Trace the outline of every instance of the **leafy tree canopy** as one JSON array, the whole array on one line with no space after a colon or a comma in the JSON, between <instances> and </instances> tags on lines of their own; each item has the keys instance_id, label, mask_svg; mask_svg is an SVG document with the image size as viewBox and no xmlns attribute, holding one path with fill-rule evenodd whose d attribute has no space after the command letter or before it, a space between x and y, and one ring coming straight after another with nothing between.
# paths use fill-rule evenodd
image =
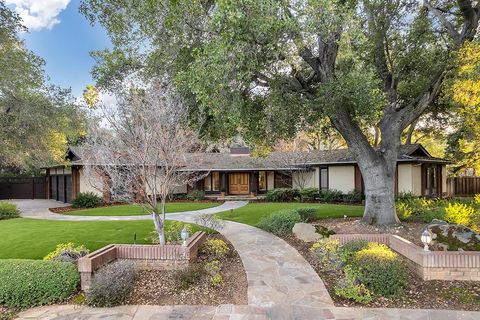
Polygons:
<instances>
[{"instance_id":1,"label":"leafy tree canopy","mask_svg":"<svg viewBox=\"0 0 480 320\"><path fill-rule=\"evenodd\" d=\"M65 90L52 85L47 84L47 79L43 71L44 61L32 52L26 49L24 43L18 38L18 33L28 31L22 24L19 16L6 7L4 2L0 0L0 148L0 169L18 171L29 171L50 163L63 161L67 144L78 138L82 130L83 116L74 102L69 90Z\"/></svg>"}]
</instances>

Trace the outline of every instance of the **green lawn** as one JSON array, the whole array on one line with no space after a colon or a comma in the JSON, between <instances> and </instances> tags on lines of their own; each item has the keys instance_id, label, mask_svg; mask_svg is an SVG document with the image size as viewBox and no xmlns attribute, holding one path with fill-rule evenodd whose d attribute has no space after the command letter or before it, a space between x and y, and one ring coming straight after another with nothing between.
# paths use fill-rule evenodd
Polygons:
<instances>
[{"instance_id":1,"label":"green lawn","mask_svg":"<svg viewBox=\"0 0 480 320\"><path fill-rule=\"evenodd\" d=\"M154 228L153 221L148 220L142 221L87 221L83 222L75 221L56 221L29 219L18 218L9 220L0 220L0 259L14 258L23 259L40 259L50 252L54 250L57 244L62 243L73 242L79 244L84 244L92 251L113 243L133 243L134 232L137 234L137 243L148 243L145 239ZM199 229L194 225L191 232Z\"/></svg>"},{"instance_id":2,"label":"green lawn","mask_svg":"<svg viewBox=\"0 0 480 320\"><path fill-rule=\"evenodd\" d=\"M89 209L85 209L68 212L64 213L69 215L92 216L122 216L143 215L147 214L144 207L140 205L116 205L114 206L109 206ZM166 212L169 213L180 212L204 209L214 207L220 205L220 203L198 202L173 202L166 204Z\"/></svg>"},{"instance_id":3,"label":"green lawn","mask_svg":"<svg viewBox=\"0 0 480 320\"><path fill-rule=\"evenodd\" d=\"M318 207L318 218L331 218L342 217L345 215L351 217L360 217L363 215L364 207L362 206L351 205L329 204L296 203L250 203L248 205L238 209L233 210L229 212L224 212L217 214L218 217L225 220L229 220L243 223L251 225L255 225L260 221L261 217L268 215L276 211L289 208L310 207Z\"/></svg>"}]
</instances>

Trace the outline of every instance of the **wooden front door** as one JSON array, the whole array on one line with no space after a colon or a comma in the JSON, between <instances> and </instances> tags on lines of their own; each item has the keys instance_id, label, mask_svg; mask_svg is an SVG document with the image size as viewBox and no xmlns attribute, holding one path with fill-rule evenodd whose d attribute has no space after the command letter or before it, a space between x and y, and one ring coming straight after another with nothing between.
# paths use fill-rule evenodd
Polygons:
<instances>
[{"instance_id":1,"label":"wooden front door","mask_svg":"<svg viewBox=\"0 0 480 320\"><path fill-rule=\"evenodd\" d=\"M249 194L249 174L247 173L230 173L229 176L229 194L237 195L238 194Z\"/></svg>"}]
</instances>

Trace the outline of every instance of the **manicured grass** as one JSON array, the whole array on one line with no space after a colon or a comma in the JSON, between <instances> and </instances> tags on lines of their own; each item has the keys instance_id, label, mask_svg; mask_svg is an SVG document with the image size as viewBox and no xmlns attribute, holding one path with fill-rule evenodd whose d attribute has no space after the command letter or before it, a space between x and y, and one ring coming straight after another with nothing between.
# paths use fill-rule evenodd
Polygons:
<instances>
[{"instance_id":1,"label":"manicured grass","mask_svg":"<svg viewBox=\"0 0 480 320\"><path fill-rule=\"evenodd\" d=\"M255 225L260 221L261 217L268 215L276 211L284 209L306 207L318 207L318 218L335 218L342 217L345 215L349 217L360 217L363 215L364 207L362 206L351 205L333 204L298 203L251 203L246 206L227 212L223 212L216 215L221 219L234 221L251 225Z\"/></svg>"},{"instance_id":2,"label":"manicured grass","mask_svg":"<svg viewBox=\"0 0 480 320\"><path fill-rule=\"evenodd\" d=\"M110 206L87 209L72 211L64 213L69 215L90 216L124 216L143 215L147 214L145 208L140 205L113 205L115 206ZM220 203L200 202L173 202L166 204L166 212L169 213L189 211L204 209L214 207L220 205Z\"/></svg>"},{"instance_id":3,"label":"manicured grass","mask_svg":"<svg viewBox=\"0 0 480 320\"><path fill-rule=\"evenodd\" d=\"M42 259L45 255L54 250L57 244L62 243L73 242L77 244L84 244L92 251L113 243L133 243L134 232L138 235L136 243L140 244L149 243L145 240L154 228L153 221L149 220L139 221L56 221L29 219L17 218L18 219L4 220L0 221L0 259L14 258L17 259ZM198 231L198 226L192 226L192 232Z\"/></svg>"}]
</instances>

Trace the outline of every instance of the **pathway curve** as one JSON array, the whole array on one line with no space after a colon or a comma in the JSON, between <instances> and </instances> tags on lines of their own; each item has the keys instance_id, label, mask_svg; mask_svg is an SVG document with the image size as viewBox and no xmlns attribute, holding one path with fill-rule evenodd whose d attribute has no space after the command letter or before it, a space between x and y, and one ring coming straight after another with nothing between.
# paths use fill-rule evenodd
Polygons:
<instances>
[{"instance_id":1,"label":"pathway curve","mask_svg":"<svg viewBox=\"0 0 480 320\"><path fill-rule=\"evenodd\" d=\"M292 247L283 240L272 234L251 226L235 222L225 221L224 227L219 230L233 245L241 257L247 275L248 285L248 298L249 304L259 306L266 310L273 319L299 319L302 314L313 312L321 317L331 315L328 309L334 305L323 282L308 262ZM190 222L194 222L195 215L190 213L173 213L168 215L168 219Z\"/></svg>"},{"instance_id":2,"label":"pathway curve","mask_svg":"<svg viewBox=\"0 0 480 320\"><path fill-rule=\"evenodd\" d=\"M70 205L52 200L25 200L7 200L10 202L16 204L21 213L21 217L26 218L51 220L70 221L125 221L148 220L152 219L151 215L114 216L83 216L60 214L51 212L49 208L69 206ZM233 210L239 208L248 204L248 201L227 201L220 205L210 208L193 211L189 211L181 212L190 215L204 213L216 213ZM175 213L171 213L166 216L170 215Z\"/></svg>"}]
</instances>

